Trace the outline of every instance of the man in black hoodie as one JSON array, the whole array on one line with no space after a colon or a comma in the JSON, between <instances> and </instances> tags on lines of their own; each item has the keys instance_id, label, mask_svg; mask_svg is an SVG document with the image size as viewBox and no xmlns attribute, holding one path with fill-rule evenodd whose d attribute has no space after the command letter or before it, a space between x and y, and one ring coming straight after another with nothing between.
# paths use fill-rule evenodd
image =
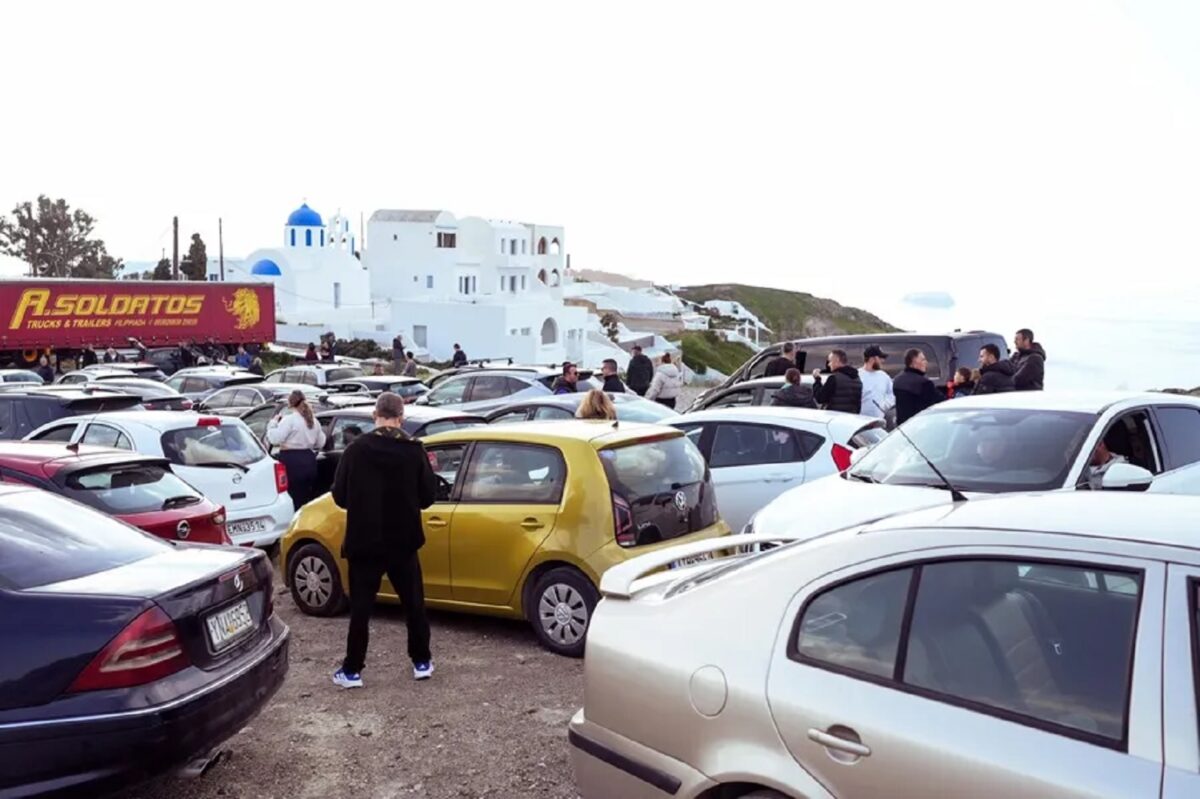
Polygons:
<instances>
[{"instance_id":1,"label":"man in black hoodie","mask_svg":"<svg viewBox=\"0 0 1200 799\"><path fill-rule=\"evenodd\" d=\"M905 370L894 379L893 385L896 402L896 424L899 425L932 405L945 400L945 396L926 375L928 360L923 350L913 348L905 352Z\"/></svg>"},{"instance_id":2,"label":"man in black hoodie","mask_svg":"<svg viewBox=\"0 0 1200 799\"><path fill-rule=\"evenodd\" d=\"M628 386L632 391L640 396L645 396L653 380L655 369L654 365L650 358L643 354L643 350L638 344L632 348L632 356L628 365L626 374Z\"/></svg>"},{"instance_id":3,"label":"man in black hoodie","mask_svg":"<svg viewBox=\"0 0 1200 799\"><path fill-rule=\"evenodd\" d=\"M999 347L994 344L986 344L980 351L980 376L974 392L975 395L1009 392L1015 390L1013 378L1016 369L1012 362L1007 360L1001 360Z\"/></svg>"},{"instance_id":4,"label":"man in black hoodie","mask_svg":"<svg viewBox=\"0 0 1200 799\"><path fill-rule=\"evenodd\" d=\"M423 580L418 554L425 541L421 512L436 500L436 478L422 443L408 437L401 428L405 404L400 396L387 391L379 396L374 411L375 430L359 437L342 454L331 491L335 503L347 512L342 554L349 562L349 594L351 613L345 661L332 678L335 684L347 688L360 687L369 639L370 618L383 576L386 572L405 608L408 632L408 651L417 681L431 677L434 669L430 648L430 629L424 603Z\"/></svg>"},{"instance_id":5,"label":"man in black hoodie","mask_svg":"<svg viewBox=\"0 0 1200 799\"><path fill-rule=\"evenodd\" d=\"M1014 382L1016 391L1044 390L1044 367L1046 356L1044 348L1034 340L1034 333L1029 329L1021 329L1016 332L1014 341L1016 352L1010 357L1015 369Z\"/></svg>"},{"instance_id":6,"label":"man in black hoodie","mask_svg":"<svg viewBox=\"0 0 1200 799\"><path fill-rule=\"evenodd\" d=\"M813 370L816 401L828 410L857 414L861 412L863 384L856 368L848 366L848 356L844 350L836 349L830 352L828 359L830 374L823 380L820 370Z\"/></svg>"},{"instance_id":7,"label":"man in black hoodie","mask_svg":"<svg viewBox=\"0 0 1200 799\"><path fill-rule=\"evenodd\" d=\"M782 348L782 353L769 361L764 373L764 377L785 376L788 370L795 367L795 345L791 342L785 342Z\"/></svg>"}]
</instances>

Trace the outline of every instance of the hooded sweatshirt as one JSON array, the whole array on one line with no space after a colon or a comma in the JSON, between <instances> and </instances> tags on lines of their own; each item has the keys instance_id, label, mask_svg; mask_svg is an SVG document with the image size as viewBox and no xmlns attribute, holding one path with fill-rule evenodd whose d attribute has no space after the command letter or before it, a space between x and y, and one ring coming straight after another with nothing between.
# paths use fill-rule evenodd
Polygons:
<instances>
[{"instance_id":1,"label":"hooded sweatshirt","mask_svg":"<svg viewBox=\"0 0 1200 799\"><path fill-rule=\"evenodd\" d=\"M341 457L332 488L333 501L347 512L342 555L348 559L392 556L403 557L417 552L425 542L421 512L435 502L437 481L423 445L398 429L378 428L351 443Z\"/></svg>"},{"instance_id":2,"label":"hooded sweatshirt","mask_svg":"<svg viewBox=\"0 0 1200 799\"><path fill-rule=\"evenodd\" d=\"M682 374L674 363L664 363L657 368L652 382L646 394L646 399L672 399L677 398L683 386Z\"/></svg>"},{"instance_id":3,"label":"hooded sweatshirt","mask_svg":"<svg viewBox=\"0 0 1200 799\"><path fill-rule=\"evenodd\" d=\"M975 395L982 395L1014 391L1013 376L1017 369L1011 361L1002 360L994 363L984 365L980 367L980 378L974 391Z\"/></svg>"},{"instance_id":4,"label":"hooded sweatshirt","mask_svg":"<svg viewBox=\"0 0 1200 799\"><path fill-rule=\"evenodd\" d=\"M1014 382L1016 391L1037 390L1044 390L1044 366L1046 359L1045 349L1038 343L1033 343L1029 349L1018 350L1011 359L1015 367Z\"/></svg>"}]
</instances>

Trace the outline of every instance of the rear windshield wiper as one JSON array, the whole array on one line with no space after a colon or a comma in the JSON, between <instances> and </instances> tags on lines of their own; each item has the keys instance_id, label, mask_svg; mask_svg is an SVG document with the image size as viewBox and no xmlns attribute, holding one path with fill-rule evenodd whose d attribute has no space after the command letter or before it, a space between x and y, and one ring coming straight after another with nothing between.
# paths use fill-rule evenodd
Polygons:
<instances>
[{"instance_id":1,"label":"rear windshield wiper","mask_svg":"<svg viewBox=\"0 0 1200 799\"><path fill-rule=\"evenodd\" d=\"M201 502L201 497L194 495L180 495L164 500L161 510L165 511L177 508L189 506Z\"/></svg>"},{"instance_id":2,"label":"rear windshield wiper","mask_svg":"<svg viewBox=\"0 0 1200 799\"><path fill-rule=\"evenodd\" d=\"M182 465L199 467L222 468L233 468L238 469L245 473L249 472L248 466L231 461L207 461L205 462L195 462Z\"/></svg>"},{"instance_id":3,"label":"rear windshield wiper","mask_svg":"<svg viewBox=\"0 0 1200 799\"><path fill-rule=\"evenodd\" d=\"M875 484L879 481L867 474L852 472L845 472L847 479L852 479L867 483Z\"/></svg>"}]
</instances>

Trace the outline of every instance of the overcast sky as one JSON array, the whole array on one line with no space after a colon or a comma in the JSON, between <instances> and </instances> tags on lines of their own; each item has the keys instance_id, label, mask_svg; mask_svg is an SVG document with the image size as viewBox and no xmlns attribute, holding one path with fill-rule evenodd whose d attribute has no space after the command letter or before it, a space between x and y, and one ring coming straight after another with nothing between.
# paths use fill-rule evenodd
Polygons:
<instances>
[{"instance_id":1,"label":"overcast sky","mask_svg":"<svg viewBox=\"0 0 1200 799\"><path fill-rule=\"evenodd\" d=\"M853 298L848 283L980 294L1027 284L1058 291L1085 278L1134 274L1161 286L1200 288L1200 4L1179 0L1048 2L709 3L691 2L270 3L241 1L196 4L111 2L18 3L6 8L0 43L5 110L0 128L0 212L44 192L90 211L114 256L148 261L170 246L170 217L181 218L181 239L198 230L216 253L216 219L223 216L229 256L281 242L285 216L304 199L324 215L406 206L565 225L573 264L680 282L736 280Z\"/></svg>"}]
</instances>

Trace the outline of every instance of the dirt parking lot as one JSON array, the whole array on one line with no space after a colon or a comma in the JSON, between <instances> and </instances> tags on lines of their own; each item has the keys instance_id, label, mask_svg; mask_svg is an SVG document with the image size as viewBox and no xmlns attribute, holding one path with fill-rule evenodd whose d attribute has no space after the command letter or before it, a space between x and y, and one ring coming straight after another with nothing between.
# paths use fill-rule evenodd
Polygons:
<instances>
[{"instance_id":1,"label":"dirt parking lot","mask_svg":"<svg viewBox=\"0 0 1200 799\"><path fill-rule=\"evenodd\" d=\"M380 606L373 622L365 688L347 691L333 686L331 676L343 655L347 618L317 619L300 614L282 587L276 607L292 633L290 673L282 689L257 719L225 745L233 754L197 780L163 779L129 794L130 799L384 799L395 797L575 797L566 736L567 721L582 704L582 661L554 656L541 648L530 629L522 623L445 613L431 613L436 674L429 682L414 683L406 653L404 614L401 608Z\"/></svg>"}]
</instances>

